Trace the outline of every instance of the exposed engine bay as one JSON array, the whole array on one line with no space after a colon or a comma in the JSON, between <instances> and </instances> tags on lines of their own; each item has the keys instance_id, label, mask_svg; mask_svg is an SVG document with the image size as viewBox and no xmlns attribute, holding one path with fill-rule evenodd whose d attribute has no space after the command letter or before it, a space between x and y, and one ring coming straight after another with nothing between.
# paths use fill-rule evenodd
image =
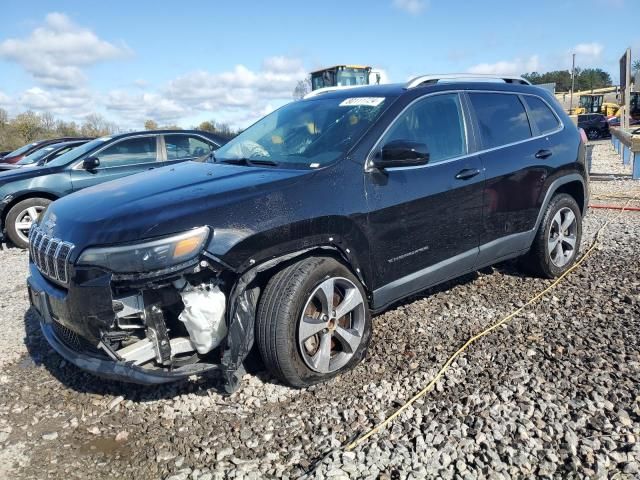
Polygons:
<instances>
[{"instance_id":1,"label":"exposed engine bay","mask_svg":"<svg viewBox=\"0 0 640 480\"><path fill-rule=\"evenodd\" d=\"M200 374L209 371L219 371L225 379L225 389L230 392L235 389L243 373L242 362L253 344L253 321L255 317L255 302L258 293L246 289L246 283L242 283L244 289L237 295L240 282L236 281L231 292L218 273L206 268L197 267L189 273L169 279L137 284L130 280L112 283L112 301L115 320L110 328L102 330L99 348L105 351L113 360L135 366L151 372L158 371L169 373L189 372ZM234 330L236 334L229 336L230 330ZM208 266L206 262L202 262L201 266Z\"/></svg>"}]
</instances>

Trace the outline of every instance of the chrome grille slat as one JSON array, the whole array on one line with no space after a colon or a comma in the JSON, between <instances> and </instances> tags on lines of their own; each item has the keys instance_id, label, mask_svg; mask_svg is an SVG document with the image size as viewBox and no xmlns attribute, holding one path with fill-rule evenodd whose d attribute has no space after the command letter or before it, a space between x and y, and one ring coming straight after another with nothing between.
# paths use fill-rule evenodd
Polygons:
<instances>
[{"instance_id":1,"label":"chrome grille slat","mask_svg":"<svg viewBox=\"0 0 640 480\"><path fill-rule=\"evenodd\" d=\"M34 224L29 235L29 249L31 256L33 262L41 273L48 278L58 283L67 284L69 279L69 259L74 245L68 242L65 242L60 239L49 236Z\"/></svg>"}]
</instances>

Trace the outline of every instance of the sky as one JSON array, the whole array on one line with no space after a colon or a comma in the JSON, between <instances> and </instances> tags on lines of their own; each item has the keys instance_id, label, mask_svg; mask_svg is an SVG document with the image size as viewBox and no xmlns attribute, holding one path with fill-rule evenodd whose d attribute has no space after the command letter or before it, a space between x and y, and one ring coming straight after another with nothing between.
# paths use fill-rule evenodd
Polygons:
<instances>
[{"instance_id":1,"label":"sky","mask_svg":"<svg viewBox=\"0 0 640 480\"><path fill-rule=\"evenodd\" d=\"M628 46L636 59L640 53L640 0L542 0L530 1L494 0L474 1L452 0L228 1L91 1L3 0L0 28L0 107L15 115L26 110L53 113L56 117L80 122L90 113L98 113L125 129L141 129L145 120L188 127L206 120L222 121L242 128L291 99L294 86L312 70L336 64L367 64L384 71L391 82L402 82L418 74L460 72L516 74L570 68L572 52L579 67L602 67L618 82L618 60Z\"/></svg>"}]
</instances>

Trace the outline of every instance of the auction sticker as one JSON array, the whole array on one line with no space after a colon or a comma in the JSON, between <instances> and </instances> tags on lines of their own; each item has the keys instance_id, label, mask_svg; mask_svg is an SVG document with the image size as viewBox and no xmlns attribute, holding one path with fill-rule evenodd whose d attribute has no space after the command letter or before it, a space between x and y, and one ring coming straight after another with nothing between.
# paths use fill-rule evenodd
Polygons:
<instances>
[{"instance_id":1,"label":"auction sticker","mask_svg":"<svg viewBox=\"0 0 640 480\"><path fill-rule=\"evenodd\" d=\"M384 97L351 97L353 98L348 98L342 101L338 106L368 106L375 107L379 105L384 101Z\"/></svg>"}]
</instances>

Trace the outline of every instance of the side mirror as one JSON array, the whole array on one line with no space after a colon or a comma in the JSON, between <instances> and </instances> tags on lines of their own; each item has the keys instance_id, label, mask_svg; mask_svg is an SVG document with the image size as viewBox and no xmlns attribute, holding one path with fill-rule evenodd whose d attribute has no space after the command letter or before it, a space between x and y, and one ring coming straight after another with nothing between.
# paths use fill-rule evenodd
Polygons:
<instances>
[{"instance_id":1,"label":"side mirror","mask_svg":"<svg viewBox=\"0 0 640 480\"><path fill-rule=\"evenodd\" d=\"M100 165L100 160L96 157L87 157L83 162L83 167L85 170L89 170L89 171L97 169Z\"/></svg>"},{"instance_id":2,"label":"side mirror","mask_svg":"<svg viewBox=\"0 0 640 480\"><path fill-rule=\"evenodd\" d=\"M395 140L384 145L380 151L374 156L373 163L374 166L381 169L393 167L401 167L425 165L429 162L429 153L426 144L405 140Z\"/></svg>"}]
</instances>

